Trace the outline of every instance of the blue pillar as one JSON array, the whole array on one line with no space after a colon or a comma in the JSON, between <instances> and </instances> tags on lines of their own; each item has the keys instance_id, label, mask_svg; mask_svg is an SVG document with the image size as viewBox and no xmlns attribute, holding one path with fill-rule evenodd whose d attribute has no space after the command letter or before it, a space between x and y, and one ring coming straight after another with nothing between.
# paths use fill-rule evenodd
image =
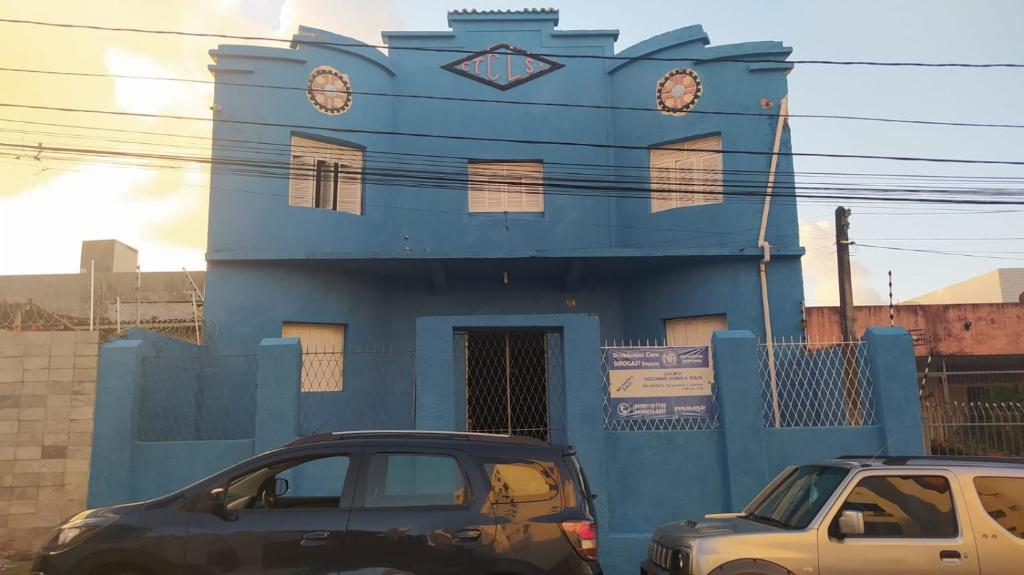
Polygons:
<instances>
[{"instance_id":1,"label":"blue pillar","mask_svg":"<svg viewBox=\"0 0 1024 575\"><path fill-rule=\"evenodd\" d=\"M149 343L139 340L120 340L103 345L100 353L94 416L94 430L88 498L88 507L99 507L132 501L132 455L135 442L135 432L138 390L143 378L143 358L155 355L155 351Z\"/></svg>"},{"instance_id":2,"label":"blue pillar","mask_svg":"<svg viewBox=\"0 0 1024 575\"><path fill-rule=\"evenodd\" d=\"M881 453L895 455L918 455L923 453L923 434L917 374L912 338L907 330L897 327L869 327L865 333L864 340L867 345L871 378L873 383L876 406L876 418L883 430L884 448Z\"/></svg>"},{"instance_id":3,"label":"blue pillar","mask_svg":"<svg viewBox=\"0 0 1024 575\"><path fill-rule=\"evenodd\" d=\"M453 324L451 318L435 317L417 318L416 381L415 406L416 411L415 428L423 430L446 431L465 430L465 409L464 405L465 389L456 389L456 382L453 360Z\"/></svg>"},{"instance_id":4,"label":"blue pillar","mask_svg":"<svg viewBox=\"0 0 1024 575\"><path fill-rule=\"evenodd\" d=\"M762 398L755 336L750 330L716 331L712 339L715 368L715 375L720 411L720 421L725 443L729 501L732 511L740 511L767 483L767 461Z\"/></svg>"},{"instance_id":5,"label":"blue pillar","mask_svg":"<svg viewBox=\"0 0 1024 575\"><path fill-rule=\"evenodd\" d=\"M302 361L301 346L298 338L267 338L262 340L259 346L254 447L256 454L278 447L298 437L299 427L299 401L301 390L301 375Z\"/></svg>"},{"instance_id":6,"label":"blue pillar","mask_svg":"<svg viewBox=\"0 0 1024 575\"><path fill-rule=\"evenodd\" d=\"M585 469L593 492L599 495L595 503L599 523L614 528L610 522L609 507L611 498L616 496L605 489L608 482L608 465L605 446L603 384L603 362L599 318L592 315L569 316L563 325L564 366L565 380L565 422L567 442L576 448L578 457Z\"/></svg>"}]
</instances>

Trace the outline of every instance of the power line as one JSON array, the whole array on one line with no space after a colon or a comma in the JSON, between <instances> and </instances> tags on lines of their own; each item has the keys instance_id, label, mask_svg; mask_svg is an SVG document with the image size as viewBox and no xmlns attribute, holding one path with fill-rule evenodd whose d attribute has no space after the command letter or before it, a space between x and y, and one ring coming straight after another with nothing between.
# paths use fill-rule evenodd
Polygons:
<instances>
[{"instance_id":1,"label":"power line","mask_svg":"<svg viewBox=\"0 0 1024 575\"><path fill-rule=\"evenodd\" d=\"M984 259L1009 260L1012 261L1024 261L1024 258L1016 258L1000 256L986 255L975 253L935 250L919 248L912 248L866 244L857 242L855 246L894 251L933 254L951 256L968 257ZM1004 252L1007 253L1024 253L1024 252Z\"/></svg>"},{"instance_id":2,"label":"power line","mask_svg":"<svg viewBox=\"0 0 1024 575\"><path fill-rule=\"evenodd\" d=\"M560 146L643 151L651 150L649 146L584 142L485 137L480 136L431 134L428 133L329 127L312 125L292 124L247 120L219 119L167 114L155 114L131 112L20 104L0 102L0 107L120 116L171 119L187 121L219 122L223 124L233 124L272 127L293 128L337 133L393 136L477 142L495 142L528 145ZM896 161L990 165L1024 166L1024 161L994 160L852 154L798 152L772 152L756 150L723 150L707 150L705 151L723 154L766 156L814 157L840 159L862 159Z\"/></svg>"},{"instance_id":3,"label":"power line","mask_svg":"<svg viewBox=\"0 0 1024 575\"><path fill-rule=\"evenodd\" d=\"M478 50L416 46L394 46L382 44L368 44L360 42L336 42L315 40L302 38L297 35L290 39L261 36L151 29L63 23L22 19L0 18L0 23L18 24L58 28L159 35L286 43L290 45L304 45L363 49L412 51L419 52L463 54L477 54ZM738 58L722 58L635 56L616 56L581 54L534 52L536 56L569 59L585 59L611 61L652 61L681 63L685 62L700 63L776 63L787 62L792 64L813 65L902 67L947 68L971 68L975 69L998 68L1024 68L1024 63L1007 62L997 63L930 62L811 59L805 60Z\"/></svg>"},{"instance_id":4,"label":"power line","mask_svg":"<svg viewBox=\"0 0 1024 575\"><path fill-rule=\"evenodd\" d=\"M240 170L243 175L254 175L264 177L292 178L298 172L310 177L315 176L311 169L298 170L289 163L223 157L210 159L205 157L168 154L154 154L115 150L18 144L0 144L0 147L24 151L26 155L46 153L55 153L83 157L106 157L172 161L211 165L215 168ZM688 186L667 188L633 187L610 185L595 185L578 182L572 179L548 178L525 193L647 200L649 193L675 193L696 195L737 196L744 198L764 198L765 192L759 188L743 188L736 190L709 191L702 185L692 188ZM372 182L374 177L382 185L398 185L406 187L446 188L463 191L472 183L480 184L501 183L496 180L473 178L460 172L395 169L375 171L364 169L357 173L348 168L345 173L362 177ZM902 202L1007 205L1024 205L1024 197L1019 196L1022 190L992 190L1009 195L1015 199L999 199L983 198L961 197L955 198L925 196L919 193L930 190L904 190L915 194L908 197L856 194L798 194L795 189L789 197L813 200L869 200L881 202ZM841 191L851 192L857 189L845 188ZM780 199L786 196L774 195Z\"/></svg>"},{"instance_id":5,"label":"power line","mask_svg":"<svg viewBox=\"0 0 1024 575\"><path fill-rule=\"evenodd\" d=\"M99 126L33 121L9 118L0 118L0 122L5 122L107 132L138 134L217 142L217 149L231 149L242 150L253 149L242 146L232 147L223 142L256 146L257 151L263 147L282 150L281 155L289 155L295 147L290 143L220 137L214 138L205 136L148 130L123 129ZM970 182L1009 183L1024 183L1024 177L998 177L955 175L857 172L806 171L791 173L795 176L808 177L831 176L848 177L897 178L914 178L924 180L956 180ZM366 150L364 154L386 157L392 156L427 159L433 163L447 163L451 165L456 161L460 167L473 158L468 156L398 152L379 150ZM586 170L593 169L613 172L628 171L638 171L646 175L651 169L647 165L626 165L618 164L550 161L545 160L545 166L566 166ZM731 169L724 172L732 174L768 174L768 169ZM209 147L196 146L192 148L209 152ZM153 142L149 145L167 145L163 142ZM68 136L87 137L81 134L67 134ZM145 143L134 140L124 140L129 143ZM661 171L674 171L674 169L660 168ZM17 133L33 133L27 131Z\"/></svg>"},{"instance_id":6,"label":"power line","mask_svg":"<svg viewBox=\"0 0 1024 575\"><path fill-rule=\"evenodd\" d=\"M508 100L493 98L473 98L453 96L440 96L352 90L336 90L331 93L346 93L352 95L406 99L527 106L536 106L577 109L663 113L658 109L651 107L621 106L594 104L536 101ZM133 80L173 82L207 85L296 91L306 92L314 89L303 86L294 86L195 79L174 77L64 71L22 68L0 67L0 72L6 72L93 78L109 78ZM1000 123L962 122L848 115L814 114L791 114L787 117L798 119L815 119L861 121L917 125L1019 129L1024 128L1024 124ZM691 109L687 114L747 117L759 119L775 119L777 114L734 111L720 111Z\"/></svg>"}]
</instances>

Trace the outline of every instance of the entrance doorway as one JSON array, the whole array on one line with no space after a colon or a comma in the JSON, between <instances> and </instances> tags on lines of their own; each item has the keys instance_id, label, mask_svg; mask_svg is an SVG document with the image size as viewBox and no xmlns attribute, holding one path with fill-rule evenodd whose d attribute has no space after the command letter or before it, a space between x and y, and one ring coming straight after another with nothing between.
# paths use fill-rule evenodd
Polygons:
<instances>
[{"instance_id":1,"label":"entrance doorway","mask_svg":"<svg viewBox=\"0 0 1024 575\"><path fill-rule=\"evenodd\" d=\"M517 330L501 332L467 332L459 335L464 338L464 365L466 397L466 431L490 433L505 433L550 441L549 387L552 371L552 353L561 346L551 344L553 334L540 331Z\"/></svg>"}]
</instances>

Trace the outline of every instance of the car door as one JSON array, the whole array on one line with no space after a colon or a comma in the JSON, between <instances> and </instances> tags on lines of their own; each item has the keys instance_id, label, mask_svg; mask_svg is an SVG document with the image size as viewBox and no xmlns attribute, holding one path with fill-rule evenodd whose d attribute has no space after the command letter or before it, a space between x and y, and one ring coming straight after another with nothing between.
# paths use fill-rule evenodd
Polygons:
<instances>
[{"instance_id":1,"label":"car door","mask_svg":"<svg viewBox=\"0 0 1024 575\"><path fill-rule=\"evenodd\" d=\"M963 495L954 475L943 470L914 471L894 469L864 471L851 482L818 529L819 567L821 575L850 575L866 573L883 573L890 575L978 575L979 567ZM844 510L860 511L864 518L864 535L841 537L838 528L838 518Z\"/></svg>"},{"instance_id":2,"label":"car door","mask_svg":"<svg viewBox=\"0 0 1024 575\"><path fill-rule=\"evenodd\" d=\"M452 575L485 573L493 560L494 520L481 472L473 459L460 450L430 449L404 451L399 449L366 447L347 535L350 542L348 568L354 571L361 570L425 574L442 573Z\"/></svg>"},{"instance_id":3,"label":"car door","mask_svg":"<svg viewBox=\"0 0 1024 575\"><path fill-rule=\"evenodd\" d=\"M237 473L212 490L213 494L199 504L190 518L185 560L190 573L240 574L247 573L282 574L340 572L347 545L345 538L356 474L357 450L337 449L329 451L309 451L261 461Z\"/></svg>"}]
</instances>

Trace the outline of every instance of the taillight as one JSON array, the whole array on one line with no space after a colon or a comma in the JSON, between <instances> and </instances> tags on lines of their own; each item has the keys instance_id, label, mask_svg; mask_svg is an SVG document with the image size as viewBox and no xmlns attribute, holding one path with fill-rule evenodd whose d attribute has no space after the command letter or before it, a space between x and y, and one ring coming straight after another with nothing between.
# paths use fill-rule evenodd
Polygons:
<instances>
[{"instance_id":1,"label":"taillight","mask_svg":"<svg viewBox=\"0 0 1024 575\"><path fill-rule=\"evenodd\" d=\"M578 554L584 559L590 561L595 561L598 557L598 530L597 525L594 521L580 520L566 521L561 523L561 528L566 536L572 544Z\"/></svg>"}]
</instances>

